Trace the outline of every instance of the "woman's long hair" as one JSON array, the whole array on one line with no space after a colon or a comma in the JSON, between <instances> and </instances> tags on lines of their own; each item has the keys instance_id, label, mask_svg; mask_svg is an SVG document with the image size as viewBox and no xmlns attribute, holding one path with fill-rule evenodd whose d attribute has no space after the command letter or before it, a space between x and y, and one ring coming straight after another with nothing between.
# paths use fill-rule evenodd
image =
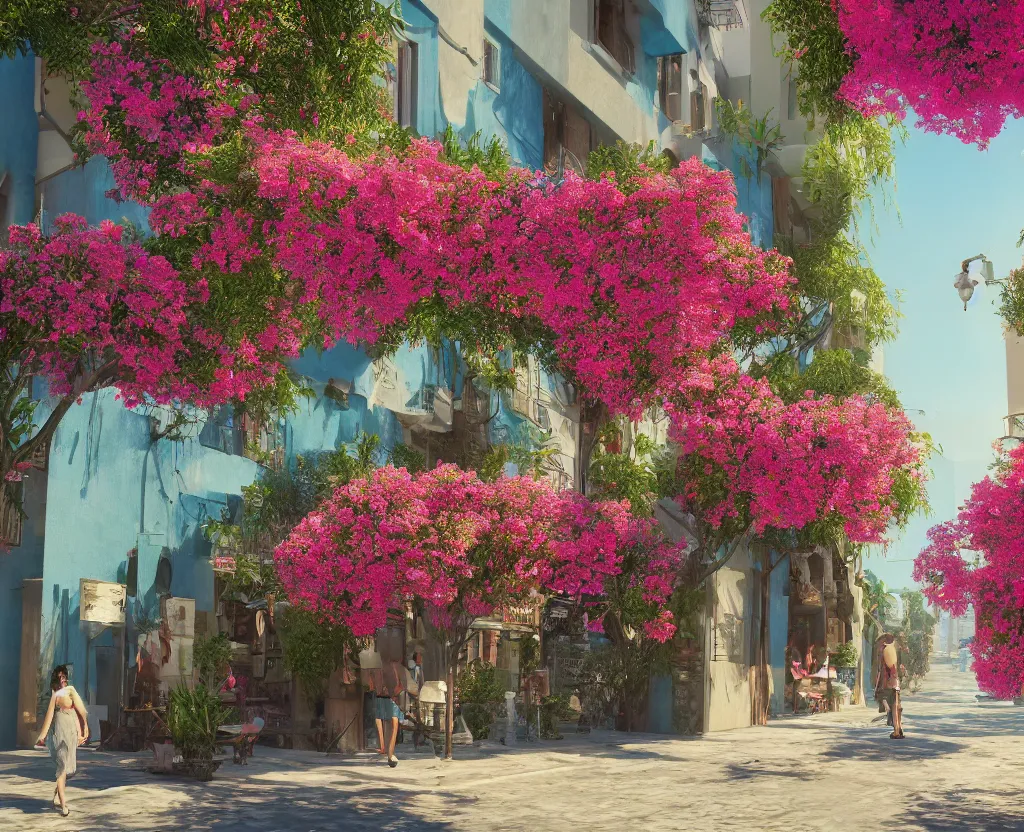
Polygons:
<instances>
[{"instance_id":1,"label":"woman's long hair","mask_svg":"<svg viewBox=\"0 0 1024 832\"><path fill-rule=\"evenodd\" d=\"M68 670L66 665L59 665L54 668L51 677L51 689L54 693L69 682L69 677Z\"/></svg>"}]
</instances>

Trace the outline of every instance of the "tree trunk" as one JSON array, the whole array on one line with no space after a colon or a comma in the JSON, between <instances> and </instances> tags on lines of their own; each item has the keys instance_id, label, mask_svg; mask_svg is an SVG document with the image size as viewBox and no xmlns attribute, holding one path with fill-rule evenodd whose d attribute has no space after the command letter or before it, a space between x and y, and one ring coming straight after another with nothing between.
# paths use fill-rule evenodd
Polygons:
<instances>
[{"instance_id":1,"label":"tree trunk","mask_svg":"<svg viewBox=\"0 0 1024 832\"><path fill-rule=\"evenodd\" d=\"M580 493L587 494L589 466L597 441L598 433L601 427L609 418L607 410L603 404L592 402L582 402L580 409L580 426L578 450L580 475L577 489Z\"/></svg>"},{"instance_id":2,"label":"tree trunk","mask_svg":"<svg viewBox=\"0 0 1024 832\"><path fill-rule=\"evenodd\" d=\"M769 704L768 667L768 655L767 644L769 636L768 620L770 600L770 588L771 572L769 567L770 553L766 559L761 574L761 613L759 627L758 643L755 658L756 700L755 725L766 725L768 721Z\"/></svg>"},{"instance_id":3,"label":"tree trunk","mask_svg":"<svg viewBox=\"0 0 1024 832\"><path fill-rule=\"evenodd\" d=\"M455 693L454 680L455 676L454 669L454 664L450 659L447 671L447 692L444 759L449 760L453 758L453 742L454 698Z\"/></svg>"}]
</instances>

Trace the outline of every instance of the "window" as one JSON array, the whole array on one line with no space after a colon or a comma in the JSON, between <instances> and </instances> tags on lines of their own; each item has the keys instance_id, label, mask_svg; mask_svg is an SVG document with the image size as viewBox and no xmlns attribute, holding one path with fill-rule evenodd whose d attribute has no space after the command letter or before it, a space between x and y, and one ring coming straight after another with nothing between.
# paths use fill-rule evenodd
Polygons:
<instances>
[{"instance_id":1,"label":"window","mask_svg":"<svg viewBox=\"0 0 1024 832\"><path fill-rule=\"evenodd\" d=\"M625 0L594 0L594 41L619 63L623 70L631 73L635 71L633 44L626 30L625 7Z\"/></svg>"},{"instance_id":2,"label":"window","mask_svg":"<svg viewBox=\"0 0 1024 832\"><path fill-rule=\"evenodd\" d=\"M417 102L418 46L413 42L402 40L398 46L394 84L394 116L397 123L406 128L415 126Z\"/></svg>"},{"instance_id":3,"label":"window","mask_svg":"<svg viewBox=\"0 0 1024 832\"><path fill-rule=\"evenodd\" d=\"M658 59L658 78L660 107L666 118L673 123L683 120L682 104L683 92L683 54L677 54L664 57Z\"/></svg>"},{"instance_id":4,"label":"window","mask_svg":"<svg viewBox=\"0 0 1024 832\"><path fill-rule=\"evenodd\" d=\"M550 173L556 172L561 164L566 169L571 168L582 174L592 147L591 127L586 118L554 97L548 90L544 90L543 100L544 114L544 169Z\"/></svg>"},{"instance_id":5,"label":"window","mask_svg":"<svg viewBox=\"0 0 1024 832\"><path fill-rule=\"evenodd\" d=\"M698 71L690 70L693 87L690 96L690 120L691 128L695 133L704 130L710 126L710 98L707 86L699 80Z\"/></svg>"},{"instance_id":6,"label":"window","mask_svg":"<svg viewBox=\"0 0 1024 832\"><path fill-rule=\"evenodd\" d=\"M790 181L788 177L772 178L773 213L776 233L782 236L791 237L793 232L793 225L791 213L792 203Z\"/></svg>"},{"instance_id":7,"label":"window","mask_svg":"<svg viewBox=\"0 0 1024 832\"><path fill-rule=\"evenodd\" d=\"M280 470L284 463L284 436L279 420L260 421L244 413L237 417L237 428L243 444L242 455L268 468Z\"/></svg>"},{"instance_id":8,"label":"window","mask_svg":"<svg viewBox=\"0 0 1024 832\"><path fill-rule=\"evenodd\" d=\"M798 113L798 102L797 79L791 76L788 83L787 116L788 120L796 120Z\"/></svg>"},{"instance_id":9,"label":"window","mask_svg":"<svg viewBox=\"0 0 1024 832\"><path fill-rule=\"evenodd\" d=\"M493 89L498 90L500 86L500 47L489 39L485 37L483 45L482 76L482 80Z\"/></svg>"}]
</instances>

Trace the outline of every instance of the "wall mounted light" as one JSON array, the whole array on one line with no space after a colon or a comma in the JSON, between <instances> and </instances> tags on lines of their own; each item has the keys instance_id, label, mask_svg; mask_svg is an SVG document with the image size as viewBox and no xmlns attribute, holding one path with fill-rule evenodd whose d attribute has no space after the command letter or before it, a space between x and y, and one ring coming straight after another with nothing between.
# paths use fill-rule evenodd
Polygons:
<instances>
[{"instance_id":1,"label":"wall mounted light","mask_svg":"<svg viewBox=\"0 0 1024 832\"><path fill-rule=\"evenodd\" d=\"M995 279L993 263L982 253L973 257L964 260L961 264L961 271L956 277L953 285L964 305L965 312L974 292L975 288L980 282L969 275L970 264L975 261L981 260L980 274L986 286L991 286L1003 282Z\"/></svg>"}]
</instances>

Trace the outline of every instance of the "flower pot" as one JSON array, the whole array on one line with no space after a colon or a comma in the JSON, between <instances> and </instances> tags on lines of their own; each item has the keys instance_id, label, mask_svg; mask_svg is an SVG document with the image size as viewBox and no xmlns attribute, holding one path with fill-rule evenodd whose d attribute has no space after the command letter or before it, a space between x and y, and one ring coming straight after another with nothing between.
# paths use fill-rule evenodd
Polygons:
<instances>
[{"instance_id":1,"label":"flower pot","mask_svg":"<svg viewBox=\"0 0 1024 832\"><path fill-rule=\"evenodd\" d=\"M174 764L174 768L175 772L188 776L193 776L197 781L206 782L212 781L214 772L220 767L222 760L218 759L189 759Z\"/></svg>"}]
</instances>

